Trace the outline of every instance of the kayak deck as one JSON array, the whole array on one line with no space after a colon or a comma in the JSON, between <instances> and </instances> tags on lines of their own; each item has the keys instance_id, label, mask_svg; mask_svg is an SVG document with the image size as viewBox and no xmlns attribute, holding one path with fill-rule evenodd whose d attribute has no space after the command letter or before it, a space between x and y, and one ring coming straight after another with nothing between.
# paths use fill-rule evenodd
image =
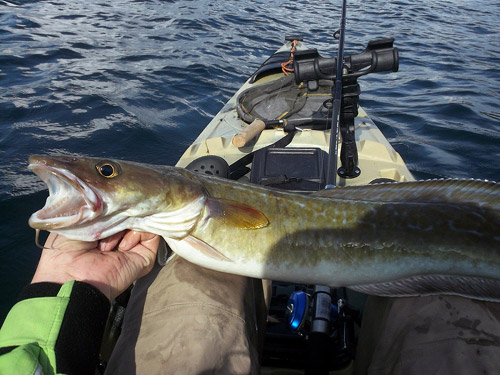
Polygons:
<instances>
[{"instance_id":1,"label":"kayak deck","mask_svg":"<svg viewBox=\"0 0 500 375\"><path fill-rule=\"evenodd\" d=\"M230 164L234 163L250 153L275 143L287 134L280 128L266 129L246 146L242 147L237 147L232 144L232 138L246 128L248 124L238 117L236 109L238 96L247 89L285 77L283 73L273 73L249 78L209 123L180 158L176 166L185 167L194 160L207 155L214 155L222 157ZM350 179L338 178L337 186L342 186L367 184L374 180L382 178L389 179L399 182L409 181L414 179L401 157L393 148L364 110L360 106L358 115L355 119L355 136L361 173L359 177ZM297 132L286 148L309 147L315 147L327 152L329 151L330 135L330 129L320 130L305 129ZM277 53L290 50L292 44L288 41ZM296 49L301 50L307 49L300 41ZM247 181L249 176L244 176L240 180ZM338 163L340 166L340 156Z\"/></svg>"},{"instance_id":2,"label":"kayak deck","mask_svg":"<svg viewBox=\"0 0 500 375\"><path fill-rule=\"evenodd\" d=\"M356 140L358 149L359 165L362 172L357 179L338 179L338 186L344 186L355 184L367 184L378 178L388 178L400 182L414 180L400 155L395 151L365 112L361 110L356 121ZM221 157L231 164L242 158L249 153L275 143L287 134L281 129L274 129L264 130L259 137L257 143L241 148L236 147L231 143L232 137L239 132L230 132L230 129L224 129L225 135L219 136L211 136L219 132L217 124L228 119L224 118L215 122L211 122L204 132L209 138L199 139L185 151L176 166L184 167L197 158L208 155L216 155ZM330 131L321 131L305 129L295 135L292 141L287 147L316 147L328 152L330 137ZM212 125L213 133L207 132Z\"/></svg>"}]
</instances>

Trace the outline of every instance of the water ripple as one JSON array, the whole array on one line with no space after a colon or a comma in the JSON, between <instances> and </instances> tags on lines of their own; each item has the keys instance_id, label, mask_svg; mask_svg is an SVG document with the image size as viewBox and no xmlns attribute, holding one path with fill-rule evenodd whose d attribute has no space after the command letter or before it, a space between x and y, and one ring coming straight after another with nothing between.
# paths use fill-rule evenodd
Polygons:
<instances>
[{"instance_id":1,"label":"water ripple","mask_svg":"<svg viewBox=\"0 0 500 375\"><path fill-rule=\"evenodd\" d=\"M294 2L181 0L117 1L0 1L0 156L0 202L19 204L21 198L31 199L43 186L26 168L27 155L36 152L111 156L145 162L172 164L251 72L280 45L287 34L303 34L308 42L326 56L333 56L337 48L331 34L338 27L339 13L331 3L300 0ZM394 36L400 52L400 71L396 74L371 75L360 80L363 93L360 101L410 167L421 177L438 176L483 178L500 181L500 53L499 4L492 0L484 1L479 5L456 0L416 2L408 0L389 2L369 2L354 0L348 2L346 53L359 53L371 39ZM13 236L22 234L5 221ZM30 206L22 213L27 217Z\"/></svg>"}]
</instances>

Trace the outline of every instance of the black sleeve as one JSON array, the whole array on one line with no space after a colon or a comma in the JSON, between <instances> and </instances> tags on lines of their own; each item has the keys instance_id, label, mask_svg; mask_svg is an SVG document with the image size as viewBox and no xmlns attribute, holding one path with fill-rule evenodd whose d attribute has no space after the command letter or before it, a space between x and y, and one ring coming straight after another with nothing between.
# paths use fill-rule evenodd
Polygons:
<instances>
[{"instance_id":1,"label":"black sleeve","mask_svg":"<svg viewBox=\"0 0 500 375\"><path fill-rule=\"evenodd\" d=\"M94 374L98 361L99 351L106 322L110 307L110 302L98 289L89 284L82 282L75 282L71 293L70 300L65 313L55 348L57 372L71 375L75 374ZM21 293L20 300L41 297L56 296L61 286L60 284L43 282L28 285Z\"/></svg>"}]
</instances>

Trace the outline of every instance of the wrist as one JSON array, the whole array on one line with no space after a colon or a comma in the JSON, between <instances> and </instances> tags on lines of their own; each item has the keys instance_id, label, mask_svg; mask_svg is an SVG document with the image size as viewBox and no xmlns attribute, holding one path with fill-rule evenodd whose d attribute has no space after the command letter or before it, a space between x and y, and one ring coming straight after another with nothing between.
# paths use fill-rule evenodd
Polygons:
<instances>
[{"instance_id":1,"label":"wrist","mask_svg":"<svg viewBox=\"0 0 500 375\"><path fill-rule=\"evenodd\" d=\"M45 283L53 283L57 284L62 285L70 281L74 281L83 282L92 286L97 289L111 302L114 297L111 287L102 283L85 279L77 278L63 272L45 272L37 270L30 284Z\"/></svg>"},{"instance_id":2,"label":"wrist","mask_svg":"<svg viewBox=\"0 0 500 375\"><path fill-rule=\"evenodd\" d=\"M47 283L55 283L61 285L69 281L75 280L72 278L68 275L60 272L55 271L49 272L44 272L37 269L30 284L49 282Z\"/></svg>"}]
</instances>

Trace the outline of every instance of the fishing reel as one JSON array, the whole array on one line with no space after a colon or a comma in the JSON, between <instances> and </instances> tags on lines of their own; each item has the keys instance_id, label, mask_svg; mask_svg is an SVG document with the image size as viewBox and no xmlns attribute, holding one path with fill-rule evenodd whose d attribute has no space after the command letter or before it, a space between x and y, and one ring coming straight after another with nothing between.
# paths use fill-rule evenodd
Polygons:
<instances>
[{"instance_id":1,"label":"fishing reel","mask_svg":"<svg viewBox=\"0 0 500 375\"><path fill-rule=\"evenodd\" d=\"M303 291L301 290L292 292L288 300L286 308L286 319L288 328L293 332L298 334L307 339L311 332L320 332L331 335L336 328L338 328L338 323L344 323L345 320L351 320L356 323L360 323L360 312L351 308L345 298L339 298L335 300L329 287L316 285L313 289Z\"/></svg>"},{"instance_id":2,"label":"fishing reel","mask_svg":"<svg viewBox=\"0 0 500 375\"><path fill-rule=\"evenodd\" d=\"M310 358L309 363L316 368L310 373L317 373L324 372L333 365L347 364L354 356L355 346L354 324L360 325L361 317L360 312L350 307L345 298L334 298L329 287L317 285L311 289L304 291L300 290L292 293L288 299L286 311L286 320L289 329L306 339L308 343L308 354ZM325 371L315 371L321 368Z\"/></svg>"},{"instance_id":3,"label":"fishing reel","mask_svg":"<svg viewBox=\"0 0 500 375\"><path fill-rule=\"evenodd\" d=\"M318 320L324 322L319 329L326 334L330 334L332 327L338 318L338 305L332 304L332 297L328 288L323 287L316 291L317 286L312 294L302 291L296 291L291 294L287 303L286 314L288 327L291 331L307 338L313 327L313 322Z\"/></svg>"},{"instance_id":4,"label":"fishing reel","mask_svg":"<svg viewBox=\"0 0 500 375\"><path fill-rule=\"evenodd\" d=\"M398 49L393 46L394 38L387 38L370 41L365 49L362 53L344 57L344 65L343 79L350 79L355 78L372 73L388 71L397 72L399 68L399 56ZM296 83L307 82L309 90L314 91L317 81L322 79L331 80L336 80L336 74L337 58L325 58L321 57L309 58L305 57L312 52L308 50L295 53L296 58L294 62L294 73Z\"/></svg>"}]
</instances>

